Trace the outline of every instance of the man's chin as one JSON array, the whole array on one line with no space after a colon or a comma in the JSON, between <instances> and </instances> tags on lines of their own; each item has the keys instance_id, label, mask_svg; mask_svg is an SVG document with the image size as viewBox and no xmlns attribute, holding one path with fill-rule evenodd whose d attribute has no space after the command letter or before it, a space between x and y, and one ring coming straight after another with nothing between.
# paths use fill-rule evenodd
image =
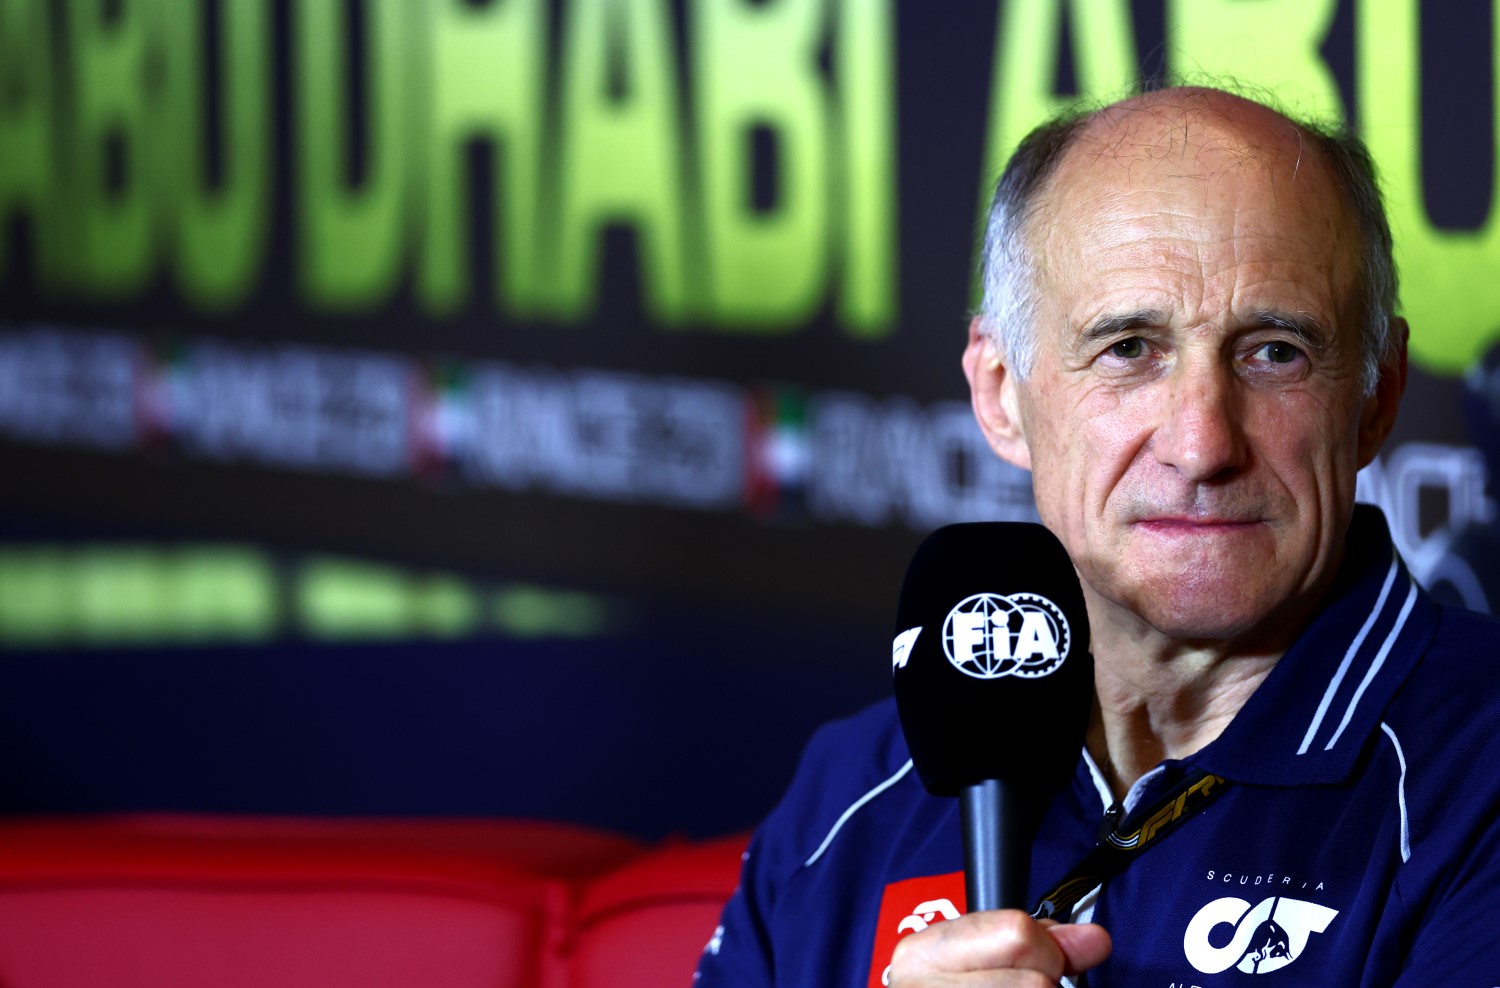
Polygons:
<instances>
[{"instance_id":1,"label":"man's chin","mask_svg":"<svg viewBox=\"0 0 1500 988\"><path fill-rule=\"evenodd\" d=\"M1181 611L1174 611L1169 613L1153 614L1143 614L1142 618L1160 634L1185 645L1196 643L1208 644L1229 642L1244 638L1251 634L1260 623L1259 616L1226 615L1222 613L1211 615Z\"/></svg>"},{"instance_id":2,"label":"man's chin","mask_svg":"<svg viewBox=\"0 0 1500 988\"><path fill-rule=\"evenodd\" d=\"M1160 634L1183 643L1220 643L1244 639L1278 639L1282 636L1266 626L1273 609L1260 603L1264 596L1230 584L1211 586L1177 583L1159 586L1157 590L1140 595L1127 606L1143 621Z\"/></svg>"}]
</instances>

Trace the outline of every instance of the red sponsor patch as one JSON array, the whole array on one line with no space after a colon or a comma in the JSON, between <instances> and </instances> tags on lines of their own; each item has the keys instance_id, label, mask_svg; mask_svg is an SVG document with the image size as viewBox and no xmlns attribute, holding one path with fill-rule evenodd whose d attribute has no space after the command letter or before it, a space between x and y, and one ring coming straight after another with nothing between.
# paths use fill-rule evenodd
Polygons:
<instances>
[{"instance_id":1,"label":"red sponsor patch","mask_svg":"<svg viewBox=\"0 0 1500 988\"><path fill-rule=\"evenodd\" d=\"M881 903L867 988L882 988L887 984L890 960L900 938L936 923L956 918L967 910L963 871L939 875L918 877L887 885Z\"/></svg>"}]
</instances>

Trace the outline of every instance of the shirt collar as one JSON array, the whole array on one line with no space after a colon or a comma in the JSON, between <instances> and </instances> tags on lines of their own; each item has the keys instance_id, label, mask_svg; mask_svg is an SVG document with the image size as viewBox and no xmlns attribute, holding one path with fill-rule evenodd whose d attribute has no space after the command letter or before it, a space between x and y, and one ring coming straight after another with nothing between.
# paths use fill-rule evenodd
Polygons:
<instances>
[{"instance_id":1,"label":"shirt collar","mask_svg":"<svg viewBox=\"0 0 1500 988\"><path fill-rule=\"evenodd\" d=\"M1436 627L1436 606L1416 584L1393 547L1384 516L1374 506L1357 505L1346 540L1344 560L1329 602L1279 661L1220 736L1186 762L1238 782L1269 785L1299 785L1341 782L1350 776L1369 735L1377 729L1389 701L1422 654Z\"/></svg>"}]
</instances>

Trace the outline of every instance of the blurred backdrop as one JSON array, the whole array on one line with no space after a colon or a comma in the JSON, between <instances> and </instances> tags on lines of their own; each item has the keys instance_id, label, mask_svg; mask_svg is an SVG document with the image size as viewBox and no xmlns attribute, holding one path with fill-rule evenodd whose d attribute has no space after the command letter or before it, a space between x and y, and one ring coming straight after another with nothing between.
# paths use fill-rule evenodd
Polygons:
<instances>
[{"instance_id":1,"label":"blurred backdrop","mask_svg":"<svg viewBox=\"0 0 1500 988\"><path fill-rule=\"evenodd\" d=\"M1361 477L1360 498L1384 505L1415 573L1449 597L1486 608L1494 560L1486 453L1500 406L1485 353L1500 336L1500 222L1495 215L1498 20L1482 0L1011 0L953 3L835 0L0 0L0 813L152 809L327 814L535 816L604 825L645 837L747 828L771 805L813 726L885 695L890 622L906 558L924 532L952 520L1033 518L1028 477L992 457L971 420L958 361L972 302L980 204L1010 148L1027 129L1078 93L1113 99L1145 79L1230 77L1305 115L1353 122L1377 155L1395 224L1414 371L1395 440Z\"/></svg>"}]
</instances>

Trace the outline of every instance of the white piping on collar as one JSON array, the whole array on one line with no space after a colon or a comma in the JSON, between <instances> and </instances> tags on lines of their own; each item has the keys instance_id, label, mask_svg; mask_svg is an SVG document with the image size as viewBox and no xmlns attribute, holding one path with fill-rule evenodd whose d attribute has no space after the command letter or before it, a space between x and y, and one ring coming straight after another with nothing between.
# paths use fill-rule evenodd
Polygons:
<instances>
[{"instance_id":1,"label":"white piping on collar","mask_svg":"<svg viewBox=\"0 0 1500 988\"><path fill-rule=\"evenodd\" d=\"M1367 688L1382 666L1404 626L1416 600L1417 590L1415 583L1409 581L1409 591L1394 625L1354 694L1335 733L1326 745L1324 750L1332 750L1351 721L1353 715Z\"/></svg>"},{"instance_id":2,"label":"white piping on collar","mask_svg":"<svg viewBox=\"0 0 1500 988\"><path fill-rule=\"evenodd\" d=\"M1303 755L1307 752L1327 713L1328 709L1356 655L1384 607L1398 570L1397 561L1393 554L1392 562L1376 602L1365 622L1351 643L1329 684L1296 754Z\"/></svg>"},{"instance_id":3,"label":"white piping on collar","mask_svg":"<svg viewBox=\"0 0 1500 988\"><path fill-rule=\"evenodd\" d=\"M1113 791L1086 746L1082 750L1082 754L1105 811L1114 805ZM1078 900L1074 908L1071 923L1086 923L1091 922L1103 884L1095 887ZM1077 982L1065 976L1060 982L1063 988L1076 988Z\"/></svg>"},{"instance_id":4,"label":"white piping on collar","mask_svg":"<svg viewBox=\"0 0 1500 988\"><path fill-rule=\"evenodd\" d=\"M912 760L908 759L895 773L871 789L844 810L816 850L804 863L804 867L811 866L823 855L846 822L867 803L899 781L914 768Z\"/></svg>"},{"instance_id":5,"label":"white piping on collar","mask_svg":"<svg viewBox=\"0 0 1500 988\"><path fill-rule=\"evenodd\" d=\"M1114 803L1113 793L1105 777L1086 746L1082 750L1082 755L1102 804L1102 810L1106 812Z\"/></svg>"},{"instance_id":6,"label":"white piping on collar","mask_svg":"<svg viewBox=\"0 0 1500 988\"><path fill-rule=\"evenodd\" d=\"M1411 852L1410 845L1410 832L1405 790L1407 767L1403 749L1394 731L1386 722L1382 721L1381 728L1394 745L1400 768L1397 791L1400 816L1400 851L1403 863L1409 861Z\"/></svg>"},{"instance_id":7,"label":"white piping on collar","mask_svg":"<svg viewBox=\"0 0 1500 988\"><path fill-rule=\"evenodd\" d=\"M1108 782L1086 746L1082 753L1105 813L1118 802L1123 813L1129 813L1139 804L1146 788L1153 779L1164 771L1164 766L1158 765L1136 780L1131 786L1123 800L1117 801Z\"/></svg>"}]
</instances>

